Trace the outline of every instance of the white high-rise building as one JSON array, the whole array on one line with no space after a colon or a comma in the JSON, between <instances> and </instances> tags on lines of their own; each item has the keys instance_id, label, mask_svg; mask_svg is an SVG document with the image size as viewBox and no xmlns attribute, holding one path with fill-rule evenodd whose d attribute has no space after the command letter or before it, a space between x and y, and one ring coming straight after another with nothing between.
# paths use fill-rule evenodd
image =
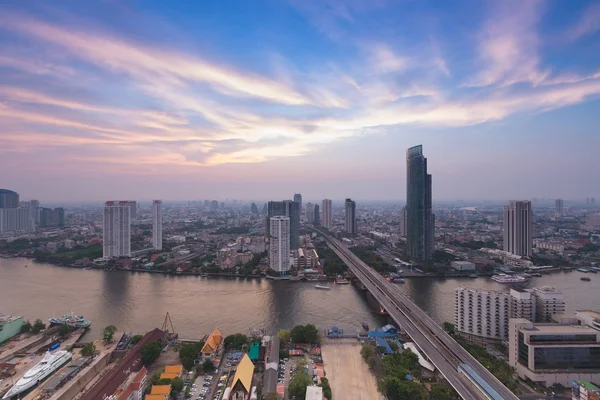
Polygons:
<instances>
[{"instance_id":1,"label":"white high-rise building","mask_svg":"<svg viewBox=\"0 0 600 400\"><path fill-rule=\"evenodd\" d=\"M6 208L0 209L0 233L5 233L9 232L18 233L29 233L35 231L35 209L28 207L20 207L18 208Z\"/></svg>"},{"instance_id":2,"label":"white high-rise building","mask_svg":"<svg viewBox=\"0 0 600 400\"><path fill-rule=\"evenodd\" d=\"M128 201L106 201L103 214L103 258L109 258L127 256L131 256L131 247L130 243L131 225L130 213L131 207Z\"/></svg>"},{"instance_id":3,"label":"white high-rise building","mask_svg":"<svg viewBox=\"0 0 600 400\"><path fill-rule=\"evenodd\" d=\"M305 215L307 223L312 224L314 223L314 205L310 202L308 202L305 207Z\"/></svg>"},{"instance_id":4,"label":"white high-rise building","mask_svg":"<svg viewBox=\"0 0 600 400\"><path fill-rule=\"evenodd\" d=\"M504 250L516 255L529 257L532 255L533 239L533 226L531 201L517 201L511 200L508 204L504 206Z\"/></svg>"},{"instance_id":5,"label":"white high-rise building","mask_svg":"<svg viewBox=\"0 0 600 400\"><path fill-rule=\"evenodd\" d=\"M555 314L561 314L565 313L566 307L563 295L563 293L555 288L547 286L544 286L532 289L532 293L535 298L535 322L552 322L552 316Z\"/></svg>"},{"instance_id":6,"label":"white high-rise building","mask_svg":"<svg viewBox=\"0 0 600 400\"><path fill-rule=\"evenodd\" d=\"M330 229L332 226L332 200L328 199L324 199L323 201L322 199L322 211L321 209L322 214L321 223L323 227Z\"/></svg>"},{"instance_id":7,"label":"white high-rise building","mask_svg":"<svg viewBox=\"0 0 600 400\"><path fill-rule=\"evenodd\" d=\"M400 226L399 233L401 237L406 237L407 229L407 212L406 207L402 207L400 211L400 219L399 224Z\"/></svg>"},{"instance_id":8,"label":"white high-rise building","mask_svg":"<svg viewBox=\"0 0 600 400\"><path fill-rule=\"evenodd\" d=\"M153 234L152 238L153 242L153 248L157 250L162 250L162 200L154 200L152 206L152 212Z\"/></svg>"},{"instance_id":9,"label":"white high-rise building","mask_svg":"<svg viewBox=\"0 0 600 400\"><path fill-rule=\"evenodd\" d=\"M270 268L279 272L285 272L290 270L290 218L285 216L274 216L270 218L269 259L270 257Z\"/></svg>"}]
</instances>

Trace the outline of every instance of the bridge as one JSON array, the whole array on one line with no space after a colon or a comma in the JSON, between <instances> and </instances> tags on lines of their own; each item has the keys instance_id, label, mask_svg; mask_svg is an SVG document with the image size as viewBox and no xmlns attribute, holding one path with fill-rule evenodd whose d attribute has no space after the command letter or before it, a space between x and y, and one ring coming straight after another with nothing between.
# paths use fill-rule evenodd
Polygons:
<instances>
[{"instance_id":1,"label":"bridge","mask_svg":"<svg viewBox=\"0 0 600 400\"><path fill-rule=\"evenodd\" d=\"M482 399L491 399L518 400L516 396L450 336L434 321L395 286L387 281L336 239L321 231L316 230L325 237L333 251L346 263L350 270L363 284L397 324L402 327L462 398L467 400ZM479 376L486 385L476 385L459 371L459 365L466 365Z\"/></svg>"}]
</instances>

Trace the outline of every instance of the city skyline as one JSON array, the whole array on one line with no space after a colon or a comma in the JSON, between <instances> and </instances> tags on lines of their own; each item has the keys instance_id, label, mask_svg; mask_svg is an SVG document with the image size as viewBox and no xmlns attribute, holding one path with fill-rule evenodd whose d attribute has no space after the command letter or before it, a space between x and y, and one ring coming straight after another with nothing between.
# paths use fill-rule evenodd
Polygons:
<instances>
[{"instance_id":1,"label":"city skyline","mask_svg":"<svg viewBox=\"0 0 600 400\"><path fill-rule=\"evenodd\" d=\"M0 22L0 168L13 171L1 184L35 200L100 202L106 198L183 200L197 198L252 198L253 192L272 199L299 189L307 199L351 197L360 202L367 200L403 200L405 167L399 153L418 142L428 148L437 200L600 197L593 168L600 139L595 130L599 123L600 65L599 2L553 3L539 1L463 2L433 6L420 2L294 1L223 4L208 2L170 6L152 0L140 7L110 2L94 4L68 1L62 7L25 1L5 5ZM580 144L575 152L565 151L566 131L570 143Z\"/></svg>"}]
</instances>

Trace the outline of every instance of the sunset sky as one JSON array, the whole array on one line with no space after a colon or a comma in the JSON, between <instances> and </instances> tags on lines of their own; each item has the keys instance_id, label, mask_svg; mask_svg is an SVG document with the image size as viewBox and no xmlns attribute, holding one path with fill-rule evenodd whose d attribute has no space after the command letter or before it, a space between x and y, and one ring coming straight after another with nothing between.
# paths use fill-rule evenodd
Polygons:
<instances>
[{"instance_id":1,"label":"sunset sky","mask_svg":"<svg viewBox=\"0 0 600 400\"><path fill-rule=\"evenodd\" d=\"M0 5L0 187L15 190L25 199L36 198L43 202L100 201L111 199L284 199L300 191L307 200L350 197L360 200L405 200L405 148L422 143L433 178L433 200L556 197L575 199L600 195L600 1L551 0L455 1L380 0L100 1L33 1L9 0Z\"/></svg>"}]
</instances>

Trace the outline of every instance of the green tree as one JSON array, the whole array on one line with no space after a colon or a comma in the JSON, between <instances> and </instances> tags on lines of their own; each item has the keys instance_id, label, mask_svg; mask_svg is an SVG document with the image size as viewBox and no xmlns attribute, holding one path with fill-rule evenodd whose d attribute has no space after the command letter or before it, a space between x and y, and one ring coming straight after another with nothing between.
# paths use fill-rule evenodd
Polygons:
<instances>
[{"instance_id":1,"label":"green tree","mask_svg":"<svg viewBox=\"0 0 600 400\"><path fill-rule=\"evenodd\" d=\"M20 331L22 333L29 333L32 329L32 324L28 321L21 326Z\"/></svg>"},{"instance_id":2,"label":"green tree","mask_svg":"<svg viewBox=\"0 0 600 400\"><path fill-rule=\"evenodd\" d=\"M187 356L181 358L181 362L184 368L189 371L193 369L194 365L194 360L191 358Z\"/></svg>"},{"instance_id":3,"label":"green tree","mask_svg":"<svg viewBox=\"0 0 600 400\"><path fill-rule=\"evenodd\" d=\"M387 379L384 385L385 389L385 393L389 400L425 400L428 398L427 393L425 388L419 384L408 381L403 381L395 376Z\"/></svg>"},{"instance_id":4,"label":"green tree","mask_svg":"<svg viewBox=\"0 0 600 400\"><path fill-rule=\"evenodd\" d=\"M157 383L157 385L170 385L172 381L172 379L168 378L160 378Z\"/></svg>"},{"instance_id":5,"label":"green tree","mask_svg":"<svg viewBox=\"0 0 600 400\"><path fill-rule=\"evenodd\" d=\"M280 348L279 353L279 357L280 359L289 358L289 350Z\"/></svg>"},{"instance_id":6,"label":"green tree","mask_svg":"<svg viewBox=\"0 0 600 400\"><path fill-rule=\"evenodd\" d=\"M455 327L452 323L448 322L444 322L443 325L443 329L447 332L453 333L455 331Z\"/></svg>"},{"instance_id":7,"label":"green tree","mask_svg":"<svg viewBox=\"0 0 600 400\"><path fill-rule=\"evenodd\" d=\"M204 345L204 341L198 341L200 342L183 343L180 348L179 353L179 357L186 370L190 370L193 368L194 362L198 357L201 350ZM186 364L184 364L184 359L189 359L189 361L186 361Z\"/></svg>"},{"instance_id":8,"label":"green tree","mask_svg":"<svg viewBox=\"0 0 600 400\"><path fill-rule=\"evenodd\" d=\"M320 382L319 386L323 388L323 394L328 400L332 400L332 393L330 385L327 378L323 377Z\"/></svg>"},{"instance_id":9,"label":"green tree","mask_svg":"<svg viewBox=\"0 0 600 400\"><path fill-rule=\"evenodd\" d=\"M88 342L90 343L85 344L79 353L83 356L93 356L96 352L96 348L93 342Z\"/></svg>"},{"instance_id":10,"label":"green tree","mask_svg":"<svg viewBox=\"0 0 600 400\"><path fill-rule=\"evenodd\" d=\"M306 396L306 387L312 383L312 381L308 374L305 372L304 368L298 368L294 373L291 378L288 387L288 397L291 398L295 397L297 399L304 399Z\"/></svg>"},{"instance_id":11,"label":"green tree","mask_svg":"<svg viewBox=\"0 0 600 400\"><path fill-rule=\"evenodd\" d=\"M70 326L66 325L62 325L58 327L58 334L60 338L63 338L67 336L72 330L72 329Z\"/></svg>"},{"instance_id":12,"label":"green tree","mask_svg":"<svg viewBox=\"0 0 600 400\"><path fill-rule=\"evenodd\" d=\"M103 339L105 343L111 343L113 340L113 336L117 329L114 325L110 325L106 327L105 326L103 333Z\"/></svg>"},{"instance_id":13,"label":"green tree","mask_svg":"<svg viewBox=\"0 0 600 400\"><path fill-rule=\"evenodd\" d=\"M289 343L290 339L290 332L289 330L281 329L277 334L277 337L281 340L279 341L283 344Z\"/></svg>"},{"instance_id":14,"label":"green tree","mask_svg":"<svg viewBox=\"0 0 600 400\"><path fill-rule=\"evenodd\" d=\"M292 342L297 343L304 343L319 344L319 333L316 327L310 323L306 325L297 325L291 330L290 335Z\"/></svg>"},{"instance_id":15,"label":"green tree","mask_svg":"<svg viewBox=\"0 0 600 400\"><path fill-rule=\"evenodd\" d=\"M172 390L173 392L178 393L182 391L183 389L184 384L183 380L179 377L176 377L171 380L171 384Z\"/></svg>"},{"instance_id":16,"label":"green tree","mask_svg":"<svg viewBox=\"0 0 600 400\"><path fill-rule=\"evenodd\" d=\"M431 386L430 396L430 400L456 400L460 398L454 389L451 388L444 385L439 384L435 384Z\"/></svg>"},{"instance_id":17,"label":"green tree","mask_svg":"<svg viewBox=\"0 0 600 400\"><path fill-rule=\"evenodd\" d=\"M203 364L202 365L203 370L208 373L213 372L215 369L213 362L210 360L205 360Z\"/></svg>"},{"instance_id":18,"label":"green tree","mask_svg":"<svg viewBox=\"0 0 600 400\"><path fill-rule=\"evenodd\" d=\"M366 361L371 357L374 355L374 347L369 344L366 343L362 345L362 347L360 353L363 359Z\"/></svg>"},{"instance_id":19,"label":"green tree","mask_svg":"<svg viewBox=\"0 0 600 400\"><path fill-rule=\"evenodd\" d=\"M235 335L230 335L224 338L224 344L227 349L241 349L243 346L248 344L248 338L246 335L242 334L233 334Z\"/></svg>"},{"instance_id":20,"label":"green tree","mask_svg":"<svg viewBox=\"0 0 600 400\"><path fill-rule=\"evenodd\" d=\"M158 371L154 373L151 378L150 381L152 385L157 385L160 379L161 371Z\"/></svg>"},{"instance_id":21,"label":"green tree","mask_svg":"<svg viewBox=\"0 0 600 400\"><path fill-rule=\"evenodd\" d=\"M143 337L143 335L138 335L140 334L136 335L135 335L131 338L130 343L133 346L137 344Z\"/></svg>"},{"instance_id":22,"label":"green tree","mask_svg":"<svg viewBox=\"0 0 600 400\"><path fill-rule=\"evenodd\" d=\"M43 330L44 330L46 326L45 325L40 319L36 319L32 327L32 333L37 334Z\"/></svg>"},{"instance_id":23,"label":"green tree","mask_svg":"<svg viewBox=\"0 0 600 400\"><path fill-rule=\"evenodd\" d=\"M141 358L143 365L147 366L153 363L160 355L162 351L161 345L157 341L153 341L143 345L140 351Z\"/></svg>"}]
</instances>

